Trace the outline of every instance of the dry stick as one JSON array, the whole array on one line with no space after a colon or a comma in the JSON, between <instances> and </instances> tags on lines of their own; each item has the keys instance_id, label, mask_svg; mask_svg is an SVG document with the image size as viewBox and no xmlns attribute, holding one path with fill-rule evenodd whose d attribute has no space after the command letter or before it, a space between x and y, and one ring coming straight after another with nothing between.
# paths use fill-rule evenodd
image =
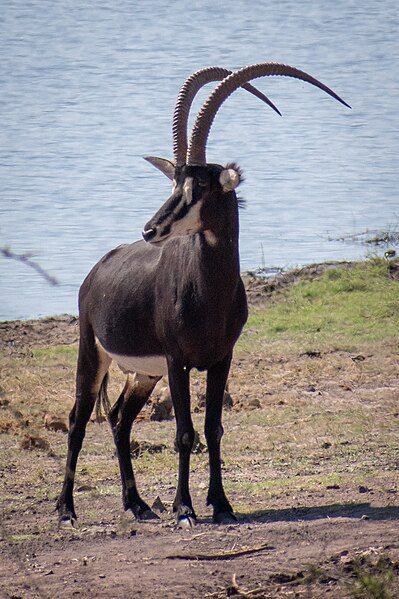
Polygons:
<instances>
[{"instance_id":1,"label":"dry stick","mask_svg":"<svg viewBox=\"0 0 399 599\"><path fill-rule=\"evenodd\" d=\"M271 597L271 595L265 595L266 590L261 587L249 590L245 590L238 585L236 577L236 573L234 573L232 577L232 582L230 586L221 590L213 593L207 594L206 597L210 598L221 599L227 596L232 596L245 597L249 599L267 599L267 597Z\"/></svg>"},{"instance_id":2,"label":"dry stick","mask_svg":"<svg viewBox=\"0 0 399 599\"><path fill-rule=\"evenodd\" d=\"M176 541L177 542L190 542L198 538L207 534L207 532L204 532L197 534L188 539L181 538Z\"/></svg>"},{"instance_id":3,"label":"dry stick","mask_svg":"<svg viewBox=\"0 0 399 599\"><path fill-rule=\"evenodd\" d=\"M24 254L18 254L14 252L7 247L0 247L0 252L4 257L18 261L28 265L32 268L39 274L49 283L54 286L59 284L58 280L47 272L36 262L31 259L32 255L28 253Z\"/></svg>"},{"instance_id":4,"label":"dry stick","mask_svg":"<svg viewBox=\"0 0 399 599\"><path fill-rule=\"evenodd\" d=\"M189 560L192 559L200 561L221 560L233 558L258 552L266 550L274 550L275 548L267 544L263 544L245 549L235 550L229 550L220 552L208 553L182 554L177 554L167 555L165 559L185 559Z\"/></svg>"}]
</instances>

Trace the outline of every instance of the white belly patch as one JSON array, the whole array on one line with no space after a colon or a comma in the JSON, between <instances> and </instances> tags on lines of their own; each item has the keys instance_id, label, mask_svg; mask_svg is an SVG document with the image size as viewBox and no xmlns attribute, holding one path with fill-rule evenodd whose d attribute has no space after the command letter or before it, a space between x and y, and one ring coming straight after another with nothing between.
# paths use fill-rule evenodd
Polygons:
<instances>
[{"instance_id":1,"label":"white belly patch","mask_svg":"<svg viewBox=\"0 0 399 599\"><path fill-rule=\"evenodd\" d=\"M135 356L122 355L113 353L106 350L97 339L96 342L107 355L118 364L119 368L125 373L137 373L152 376L163 376L167 374L167 363L165 357L161 355Z\"/></svg>"},{"instance_id":2,"label":"white belly patch","mask_svg":"<svg viewBox=\"0 0 399 599\"><path fill-rule=\"evenodd\" d=\"M167 363L164 356L151 355L147 356L132 356L120 355L107 352L110 357L116 362L121 370L126 373L131 373L135 372L152 376L162 376L167 374Z\"/></svg>"}]
</instances>

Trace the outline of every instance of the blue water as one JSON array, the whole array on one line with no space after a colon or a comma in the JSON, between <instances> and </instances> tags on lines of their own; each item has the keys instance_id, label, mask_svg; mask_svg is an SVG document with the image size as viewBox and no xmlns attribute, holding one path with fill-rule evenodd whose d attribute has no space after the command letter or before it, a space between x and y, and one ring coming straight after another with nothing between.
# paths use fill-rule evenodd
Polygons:
<instances>
[{"instance_id":1,"label":"blue water","mask_svg":"<svg viewBox=\"0 0 399 599\"><path fill-rule=\"evenodd\" d=\"M172 156L171 121L176 95L184 79L196 69L213 64L233 68L261 61L286 62L309 72L331 86L354 107L351 111L305 83L285 78L268 78L255 82L281 108L283 119L241 89L226 102L213 125L208 146L208 160L217 162L238 161L245 171L246 181L240 190L248 205L241 215L241 257L243 270L263 265L284 267L329 259L350 259L365 256L365 246L329 241L330 237L390 226L399 220L398 173L399 126L398 119L399 64L398 3L393 0L355 2L344 0L298 3L292 0L250 2L201 0L192 2L155 0L144 2L64 2L52 0L6 1L0 13L0 193L1 201L0 246L9 245L15 252L33 252L37 261L62 283L52 288L29 267L0 257L0 319L22 318L66 312L76 313L77 288L90 268L110 247L139 238L143 225L169 195L169 181L140 158L152 154L168 157ZM209 86L199 97L196 110L211 90Z\"/></svg>"}]
</instances>

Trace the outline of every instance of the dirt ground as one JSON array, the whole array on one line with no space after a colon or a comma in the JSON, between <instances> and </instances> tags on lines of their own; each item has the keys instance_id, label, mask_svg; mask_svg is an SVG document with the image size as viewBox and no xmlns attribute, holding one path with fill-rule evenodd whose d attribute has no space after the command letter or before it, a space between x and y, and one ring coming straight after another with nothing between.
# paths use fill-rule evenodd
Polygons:
<instances>
[{"instance_id":1,"label":"dirt ground","mask_svg":"<svg viewBox=\"0 0 399 599\"><path fill-rule=\"evenodd\" d=\"M173 420L150 422L151 406L145 409L144 418L134 425L134 437L145 448L133 462L142 495L150 504L159 497L166 509L155 522L139 523L122 510L118 469L108 425L90 422L78 466L75 499L79 527L74 530L58 530L54 505L62 482L67 434L44 427L44 417L49 411L65 422L73 401L73 365L76 358L77 320L71 316L36 321L0 323L1 379L0 398L1 490L0 595L8 598L113 597L169 598L240 597L264 598L287 597L341 598L350 597L391 598L399 596L399 350L396 343L375 343L345 351L302 353L282 346L237 352L232 369L229 388L233 405L225 411L223 448L225 488L238 516L238 525L218 526L211 523L210 509L205 506L207 479L207 454L203 445L192 457L192 498L200 520L193 530L176 530L171 510L177 475ZM203 441L202 375L193 380L194 425ZM115 397L123 379L113 371L111 393Z\"/></svg>"}]
</instances>

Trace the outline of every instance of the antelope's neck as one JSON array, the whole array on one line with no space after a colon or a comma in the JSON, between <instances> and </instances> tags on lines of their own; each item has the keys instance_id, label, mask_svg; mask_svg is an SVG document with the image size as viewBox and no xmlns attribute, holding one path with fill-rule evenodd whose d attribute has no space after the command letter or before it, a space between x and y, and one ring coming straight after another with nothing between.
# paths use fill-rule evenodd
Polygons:
<instances>
[{"instance_id":1,"label":"antelope's neck","mask_svg":"<svg viewBox=\"0 0 399 599\"><path fill-rule=\"evenodd\" d=\"M202 285L206 286L214 297L224 297L228 299L229 293L233 293L236 287L240 274L238 227L238 223L233 227L226 227L220 230L210 229L206 229L199 234L199 247L197 268L201 275Z\"/></svg>"}]
</instances>

